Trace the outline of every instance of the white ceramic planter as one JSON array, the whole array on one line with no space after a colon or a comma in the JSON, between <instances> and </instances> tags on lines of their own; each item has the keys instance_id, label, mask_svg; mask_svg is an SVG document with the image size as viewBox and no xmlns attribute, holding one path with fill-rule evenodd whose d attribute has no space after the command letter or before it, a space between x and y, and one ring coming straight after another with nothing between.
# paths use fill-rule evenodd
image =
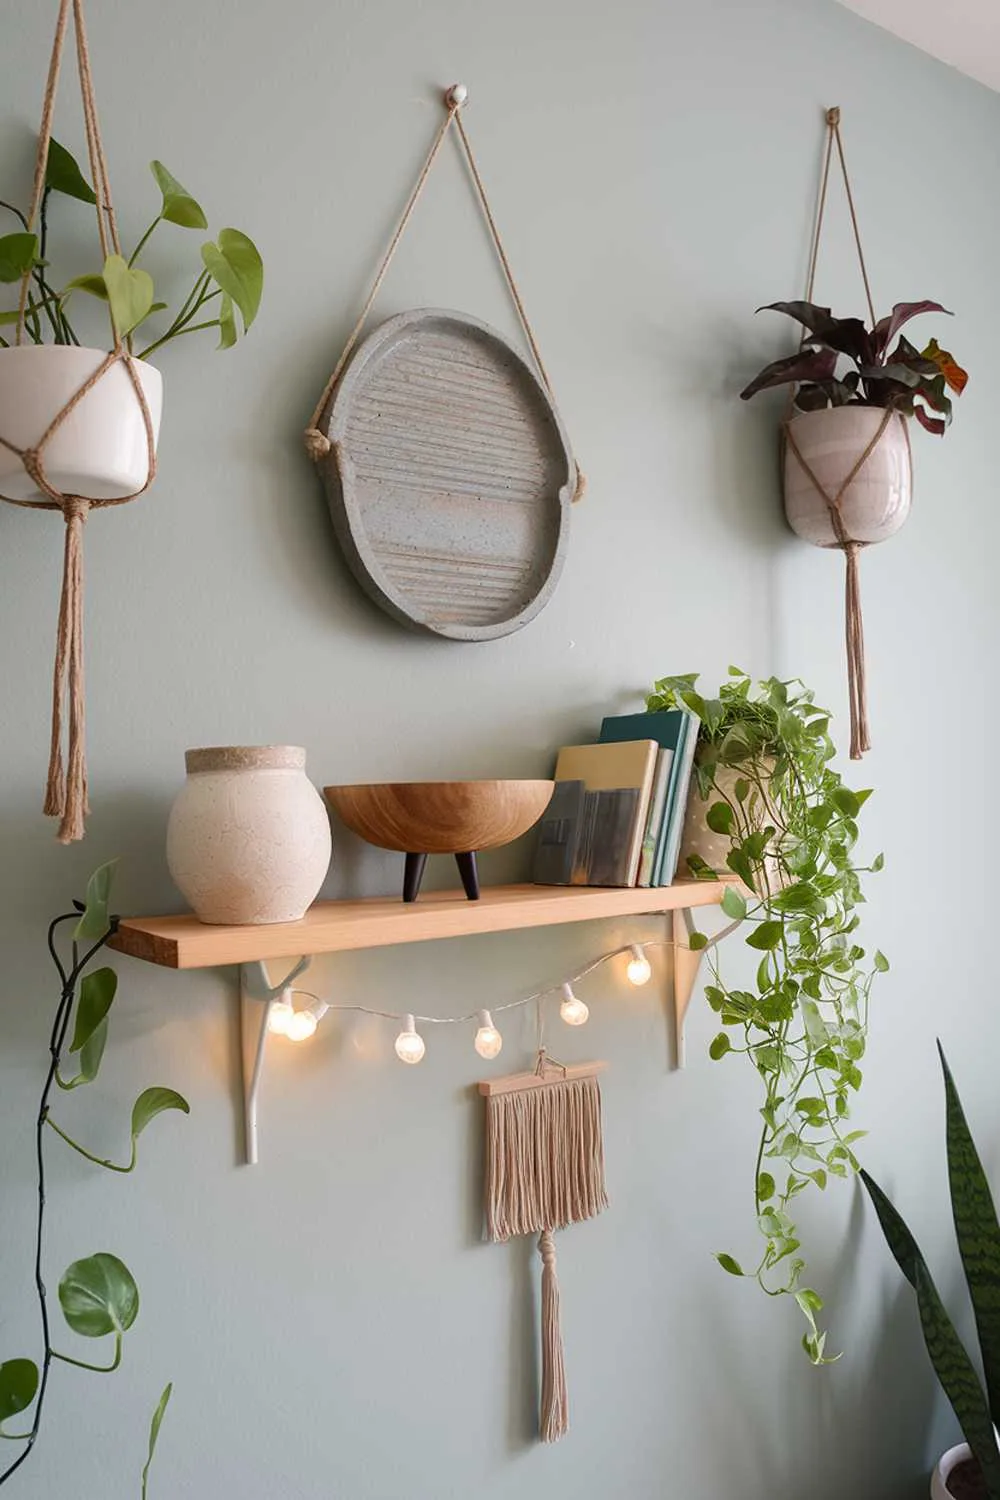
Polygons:
<instances>
[{"instance_id":1,"label":"white ceramic planter","mask_svg":"<svg viewBox=\"0 0 1000 1500\"><path fill-rule=\"evenodd\" d=\"M867 545L885 540L903 525L910 511L912 491L912 470L905 418L896 412L840 502L840 512L848 538ZM877 432L886 413L880 409L856 405L799 414L788 426L803 457L828 495L835 497L857 461ZM790 441L786 442L784 465L785 510L790 526L799 536L816 546L831 547L839 543L826 503L795 454Z\"/></svg>"},{"instance_id":2,"label":"white ceramic planter","mask_svg":"<svg viewBox=\"0 0 1000 1500\"><path fill-rule=\"evenodd\" d=\"M947 1486L947 1480L954 1468L971 1457L971 1451L967 1444L962 1443L946 1451L934 1469L931 1480L930 1492L931 1500L954 1500Z\"/></svg>"},{"instance_id":3,"label":"white ceramic planter","mask_svg":"<svg viewBox=\"0 0 1000 1500\"><path fill-rule=\"evenodd\" d=\"M305 750L290 746L206 748L186 751L187 781L173 804L167 830L167 861L173 879L201 921L210 924L264 924L300 920L319 891L331 860L330 824L322 799L305 775Z\"/></svg>"},{"instance_id":4,"label":"white ceramic planter","mask_svg":"<svg viewBox=\"0 0 1000 1500\"><path fill-rule=\"evenodd\" d=\"M126 368L121 361L107 371L67 417L46 444L42 453L47 478L56 490L93 499L121 499L143 489L148 473L147 439L141 409ZM0 350L0 435L21 449L36 446L54 418L106 358L107 351L73 347L29 345ZM0 446L0 493L22 501L42 498L17 456ZM157 369L138 359L131 361L142 386L153 424L154 439L158 437L162 406L162 379Z\"/></svg>"},{"instance_id":5,"label":"white ceramic planter","mask_svg":"<svg viewBox=\"0 0 1000 1500\"><path fill-rule=\"evenodd\" d=\"M689 876L688 857L694 854L713 869L724 873L728 871L727 858L733 842L729 835L716 833L709 828L706 819L711 804L726 798L735 803L735 784L743 775L741 769L719 766L715 770L715 787L711 790L707 801L701 797L696 777L692 776L677 868L678 879ZM749 822L754 829L763 828L776 821L769 803L757 795L746 803ZM769 855L766 865L772 889L777 889L781 881L780 869L776 860Z\"/></svg>"}]
</instances>

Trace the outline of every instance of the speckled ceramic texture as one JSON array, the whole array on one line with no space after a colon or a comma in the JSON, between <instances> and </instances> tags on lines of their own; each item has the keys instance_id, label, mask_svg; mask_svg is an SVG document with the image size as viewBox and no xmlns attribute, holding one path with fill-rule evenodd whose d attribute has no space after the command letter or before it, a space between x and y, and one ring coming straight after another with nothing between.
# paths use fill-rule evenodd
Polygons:
<instances>
[{"instance_id":1,"label":"speckled ceramic texture","mask_svg":"<svg viewBox=\"0 0 1000 1500\"><path fill-rule=\"evenodd\" d=\"M839 504L846 535L858 543L871 544L887 539L903 525L910 511L912 491L912 470L905 418L896 412ZM847 406L800 414L791 420L790 429L802 455L827 494L834 498L858 459L877 432L885 414L882 409L859 406ZM839 543L826 504L790 445L786 442L784 465L784 501L789 524L800 537L817 546L832 547Z\"/></svg>"},{"instance_id":2,"label":"speckled ceramic texture","mask_svg":"<svg viewBox=\"0 0 1000 1500\"><path fill-rule=\"evenodd\" d=\"M360 345L339 383L323 424L333 447L320 465L338 538L359 584L385 611L410 628L463 641L489 640L519 630L539 613L555 589L567 549L570 510L578 475L559 416L535 374L498 333L471 317L440 310L414 310L388 320Z\"/></svg>"},{"instance_id":3,"label":"speckled ceramic texture","mask_svg":"<svg viewBox=\"0 0 1000 1500\"><path fill-rule=\"evenodd\" d=\"M297 746L219 747L186 752L188 778L173 805L167 829L167 862L174 881L201 922L219 925L251 925L293 921L302 918L322 886L331 859L331 834L324 802L305 775L305 751Z\"/></svg>"},{"instance_id":4,"label":"speckled ceramic texture","mask_svg":"<svg viewBox=\"0 0 1000 1500\"><path fill-rule=\"evenodd\" d=\"M693 854L714 870L724 873L728 871L727 858L732 846L732 836L713 832L707 825L706 818L709 807L715 802L726 799L736 804L735 785L742 775L740 769L717 766L714 773L715 787L711 790L707 801L701 797L696 778L692 777L677 869L678 877L687 877L691 873L687 860ZM757 795L756 799L746 803L749 822L755 830L769 824L769 806ZM776 862L768 860L768 871L773 887L781 882Z\"/></svg>"}]
</instances>

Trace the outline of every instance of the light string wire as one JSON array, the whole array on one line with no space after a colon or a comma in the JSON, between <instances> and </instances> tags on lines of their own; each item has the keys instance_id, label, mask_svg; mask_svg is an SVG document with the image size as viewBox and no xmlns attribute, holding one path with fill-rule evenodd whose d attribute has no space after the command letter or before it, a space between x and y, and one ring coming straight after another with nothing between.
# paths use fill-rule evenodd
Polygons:
<instances>
[{"instance_id":1,"label":"light string wire","mask_svg":"<svg viewBox=\"0 0 1000 1500\"><path fill-rule=\"evenodd\" d=\"M637 945L640 949L684 947L671 939L651 939L637 943L627 943L598 957L568 977L515 1000L489 1007L491 1014L498 1015L539 1002L561 991L564 984L573 985L581 981L604 965L625 954L630 954ZM443 1016L423 1015L410 1012L394 1012L356 1004L326 1002L312 991L294 985L287 987L292 995L306 998L318 1005L325 1006L327 1011L363 1014L386 1020L403 1023L412 1015L414 1021L423 1024L469 1024L478 1020L482 1006L461 1016ZM708 939L704 947L696 951L704 953L719 945L741 924L735 920Z\"/></svg>"}]
</instances>

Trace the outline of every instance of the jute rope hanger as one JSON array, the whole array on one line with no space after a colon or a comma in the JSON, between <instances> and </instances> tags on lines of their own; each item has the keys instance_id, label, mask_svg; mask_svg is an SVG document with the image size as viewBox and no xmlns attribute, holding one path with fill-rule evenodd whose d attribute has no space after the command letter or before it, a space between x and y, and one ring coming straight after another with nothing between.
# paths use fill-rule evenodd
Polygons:
<instances>
[{"instance_id":1,"label":"jute rope hanger","mask_svg":"<svg viewBox=\"0 0 1000 1500\"><path fill-rule=\"evenodd\" d=\"M846 565L845 609L845 639L847 660L851 733L850 757L858 761L871 746L867 701L866 657L860 592L859 555L865 544L850 537L844 524L841 507L845 496L894 420L901 424L912 478L912 463L906 417L886 407L879 427L834 495L824 488L802 454L792 429L793 392L783 429L784 438L796 460L825 503L836 539L833 545L844 553ZM815 223L809 257L805 301L812 303L834 150L840 167L871 324L877 321L855 204L840 130L841 110L835 106L826 113L827 131ZM804 346L808 334L803 330L799 348Z\"/></svg>"},{"instance_id":2,"label":"jute rope hanger","mask_svg":"<svg viewBox=\"0 0 1000 1500\"><path fill-rule=\"evenodd\" d=\"M454 127L514 305L540 380L553 406L557 406L552 385L495 219L461 114L468 97L466 85L455 84L445 91L443 98L446 114L437 131L372 284L360 314L318 402L304 436L306 450L315 463L321 461L331 451L331 442L319 427L326 409L360 337L433 166L449 132ZM586 487L585 475L576 464L576 488L573 497L574 503L582 498Z\"/></svg>"},{"instance_id":3,"label":"jute rope hanger","mask_svg":"<svg viewBox=\"0 0 1000 1500\"><path fill-rule=\"evenodd\" d=\"M26 508L61 511L65 524L63 572L53 683L51 739L44 812L60 819L58 841L68 843L83 838L85 816L89 811L85 740L82 531L91 509L128 503L149 489L156 475L155 442L151 414L127 344L115 327L112 350L57 414L35 444L22 449L0 435L0 444L17 455L30 479L45 498L37 500L18 499L0 494L0 500ZM47 479L44 457L46 446L64 422L102 378L119 362L123 365L142 413L147 445L147 479L135 493L111 500L62 493ZM31 232L38 218L44 192L54 109L70 15L74 23L77 65L102 260L121 251L97 111L82 0L61 0L45 90L27 229ZM30 267L21 279L15 347L23 346L31 276ZM63 758L63 712L68 718L65 768Z\"/></svg>"}]
</instances>

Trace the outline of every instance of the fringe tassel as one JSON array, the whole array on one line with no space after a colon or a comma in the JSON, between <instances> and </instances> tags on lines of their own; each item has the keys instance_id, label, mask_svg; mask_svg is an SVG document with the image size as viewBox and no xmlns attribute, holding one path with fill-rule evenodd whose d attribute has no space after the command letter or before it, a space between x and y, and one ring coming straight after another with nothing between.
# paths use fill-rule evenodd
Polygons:
<instances>
[{"instance_id":1,"label":"fringe tassel","mask_svg":"<svg viewBox=\"0 0 1000 1500\"><path fill-rule=\"evenodd\" d=\"M608 1205L605 1186L600 1090L596 1077L555 1082L540 1088L492 1095L487 1098L487 1129L486 1214L488 1238L503 1242L512 1237L554 1230L593 1217Z\"/></svg>"},{"instance_id":2,"label":"fringe tassel","mask_svg":"<svg viewBox=\"0 0 1000 1500\"><path fill-rule=\"evenodd\" d=\"M541 1332L542 1374L539 1428L542 1442L555 1442L565 1435L569 1427L568 1399L560 1318L560 1296L556 1268L556 1257L552 1233L546 1229L540 1235L538 1247L543 1263L541 1290Z\"/></svg>"},{"instance_id":3,"label":"fringe tassel","mask_svg":"<svg viewBox=\"0 0 1000 1500\"><path fill-rule=\"evenodd\" d=\"M50 754L44 813L61 819L57 838L63 845L82 839L85 831L85 818L89 811L85 741L82 532L89 510L89 503L80 497L69 497L63 508L65 521L64 562L55 656ZM66 770L63 763L63 707L68 708L68 741Z\"/></svg>"},{"instance_id":4,"label":"fringe tassel","mask_svg":"<svg viewBox=\"0 0 1000 1500\"><path fill-rule=\"evenodd\" d=\"M860 595L859 560L860 545L850 541L843 547L846 563L846 638L851 730L850 758L857 761L871 748L867 701L866 664L863 619Z\"/></svg>"}]
</instances>

